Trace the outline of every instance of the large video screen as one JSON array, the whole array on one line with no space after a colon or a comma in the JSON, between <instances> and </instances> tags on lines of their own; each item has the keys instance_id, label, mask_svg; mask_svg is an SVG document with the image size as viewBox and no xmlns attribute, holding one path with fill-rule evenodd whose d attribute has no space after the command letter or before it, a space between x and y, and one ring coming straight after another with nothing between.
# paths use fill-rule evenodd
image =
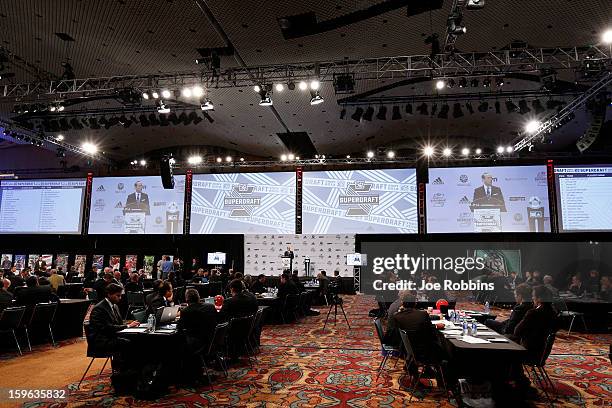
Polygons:
<instances>
[{"instance_id":1,"label":"large video screen","mask_svg":"<svg viewBox=\"0 0 612 408\"><path fill-rule=\"evenodd\" d=\"M612 231L612 165L574 165L572 166L556 166L555 170L559 232L584 231Z\"/></svg>"},{"instance_id":2,"label":"large video screen","mask_svg":"<svg viewBox=\"0 0 612 408\"><path fill-rule=\"evenodd\" d=\"M303 179L302 231L306 234L335 233L418 233L417 218L416 169L386 169L381 170L330 171L305 172Z\"/></svg>"},{"instance_id":3,"label":"large video screen","mask_svg":"<svg viewBox=\"0 0 612 408\"><path fill-rule=\"evenodd\" d=\"M455 168L429 168L429 182L426 191L427 232L432 233L508 232L550 232L550 221L546 167L542 165L530 166L467 167Z\"/></svg>"},{"instance_id":4,"label":"large video screen","mask_svg":"<svg viewBox=\"0 0 612 408\"><path fill-rule=\"evenodd\" d=\"M83 214L83 201L86 181L75 179L42 179L38 180L3 180L0 184L0 233L39 233L80 234Z\"/></svg>"},{"instance_id":5,"label":"large video screen","mask_svg":"<svg viewBox=\"0 0 612 408\"><path fill-rule=\"evenodd\" d=\"M247 173L203 174L193 175L190 234L246 234L269 233L292 234L295 230L295 186L296 182L295 173L291 172L279 172L275 173Z\"/></svg>"},{"instance_id":6,"label":"large video screen","mask_svg":"<svg viewBox=\"0 0 612 408\"><path fill-rule=\"evenodd\" d=\"M164 189L160 176L120 177L93 178L89 228L89 234L183 234L184 209L185 175L174 175L175 185L174 189Z\"/></svg>"}]
</instances>

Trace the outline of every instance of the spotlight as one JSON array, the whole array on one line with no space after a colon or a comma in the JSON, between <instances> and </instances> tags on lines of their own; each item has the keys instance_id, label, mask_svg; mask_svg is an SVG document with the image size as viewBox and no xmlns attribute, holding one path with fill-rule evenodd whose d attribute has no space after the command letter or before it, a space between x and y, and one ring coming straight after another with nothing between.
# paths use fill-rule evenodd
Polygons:
<instances>
[{"instance_id":1,"label":"spotlight","mask_svg":"<svg viewBox=\"0 0 612 408\"><path fill-rule=\"evenodd\" d=\"M147 92L143 92L142 95L143 99L148 100L150 97L148 93Z\"/></svg>"},{"instance_id":2,"label":"spotlight","mask_svg":"<svg viewBox=\"0 0 612 408\"><path fill-rule=\"evenodd\" d=\"M464 77L463 77L459 80L458 84L459 88L466 88L467 86L467 79Z\"/></svg>"},{"instance_id":3,"label":"spotlight","mask_svg":"<svg viewBox=\"0 0 612 408\"><path fill-rule=\"evenodd\" d=\"M527 101L523 99L519 101L519 112L520 114L524 114L530 112L531 110L528 106Z\"/></svg>"},{"instance_id":4,"label":"spotlight","mask_svg":"<svg viewBox=\"0 0 612 408\"><path fill-rule=\"evenodd\" d=\"M299 84L299 89L302 90L306 90L308 88L308 84L306 82L302 81Z\"/></svg>"},{"instance_id":5,"label":"spotlight","mask_svg":"<svg viewBox=\"0 0 612 408\"><path fill-rule=\"evenodd\" d=\"M350 155L346 155L346 159L350 159L352 157Z\"/></svg>"},{"instance_id":6,"label":"spotlight","mask_svg":"<svg viewBox=\"0 0 612 408\"><path fill-rule=\"evenodd\" d=\"M310 89L313 90L319 90L320 86L320 82L317 80L312 80L310 83Z\"/></svg>"},{"instance_id":7,"label":"spotlight","mask_svg":"<svg viewBox=\"0 0 612 408\"><path fill-rule=\"evenodd\" d=\"M392 120L399 120L403 117L401 115L399 106L393 106L392 111Z\"/></svg>"},{"instance_id":8,"label":"spotlight","mask_svg":"<svg viewBox=\"0 0 612 408\"><path fill-rule=\"evenodd\" d=\"M608 29L610 30L605 31L602 36L602 41L606 44L612 44L612 29Z\"/></svg>"},{"instance_id":9,"label":"spotlight","mask_svg":"<svg viewBox=\"0 0 612 408\"><path fill-rule=\"evenodd\" d=\"M463 156L468 156L470 153L470 149L468 148L463 148L461 152Z\"/></svg>"},{"instance_id":10,"label":"spotlight","mask_svg":"<svg viewBox=\"0 0 612 408\"><path fill-rule=\"evenodd\" d=\"M470 83L471 87L478 87L479 85L479 80L476 78L472 78L474 79L471 79Z\"/></svg>"},{"instance_id":11,"label":"spotlight","mask_svg":"<svg viewBox=\"0 0 612 408\"><path fill-rule=\"evenodd\" d=\"M264 89L260 89L259 94L261 99L259 103L260 106L272 106L273 102L270 96L266 90Z\"/></svg>"},{"instance_id":12,"label":"spotlight","mask_svg":"<svg viewBox=\"0 0 612 408\"><path fill-rule=\"evenodd\" d=\"M139 162L141 166L146 166L147 163L146 160L142 159L143 160L139 160L141 161Z\"/></svg>"},{"instance_id":13,"label":"spotlight","mask_svg":"<svg viewBox=\"0 0 612 408\"><path fill-rule=\"evenodd\" d=\"M216 160L217 163L221 163L222 162L222 158L221 157L217 157Z\"/></svg>"},{"instance_id":14,"label":"spotlight","mask_svg":"<svg viewBox=\"0 0 612 408\"><path fill-rule=\"evenodd\" d=\"M6 136L10 135L10 130L5 128L3 131L3 135Z\"/></svg>"},{"instance_id":15,"label":"spotlight","mask_svg":"<svg viewBox=\"0 0 612 408\"><path fill-rule=\"evenodd\" d=\"M311 97L310 104L312 105L316 105L320 104L324 102L324 100L320 95L318 90L316 91L311 91Z\"/></svg>"},{"instance_id":16,"label":"spotlight","mask_svg":"<svg viewBox=\"0 0 612 408\"><path fill-rule=\"evenodd\" d=\"M477 154L478 155L482 154L482 149L478 148L475 150L476 155Z\"/></svg>"},{"instance_id":17,"label":"spotlight","mask_svg":"<svg viewBox=\"0 0 612 408\"><path fill-rule=\"evenodd\" d=\"M295 158L294 154L290 153L287 156L288 160L294 160Z\"/></svg>"},{"instance_id":18,"label":"spotlight","mask_svg":"<svg viewBox=\"0 0 612 408\"><path fill-rule=\"evenodd\" d=\"M94 144L87 142L86 142L82 144L82 148L86 153L91 154L95 154L98 150L97 146L94 145Z\"/></svg>"},{"instance_id":19,"label":"spotlight","mask_svg":"<svg viewBox=\"0 0 612 408\"><path fill-rule=\"evenodd\" d=\"M443 149L443 156L446 157L450 157L452 154L452 150L449 148L447 147Z\"/></svg>"},{"instance_id":20,"label":"spotlight","mask_svg":"<svg viewBox=\"0 0 612 408\"><path fill-rule=\"evenodd\" d=\"M214 106L212 102L209 98L206 98L204 102L201 105L201 110L204 111L214 110Z\"/></svg>"},{"instance_id":21,"label":"spotlight","mask_svg":"<svg viewBox=\"0 0 612 408\"><path fill-rule=\"evenodd\" d=\"M156 104L158 113L163 114L171 113L170 112L170 108L169 108L164 104L163 100L159 100Z\"/></svg>"},{"instance_id":22,"label":"spotlight","mask_svg":"<svg viewBox=\"0 0 612 408\"><path fill-rule=\"evenodd\" d=\"M182 91L182 96L186 98L190 98L192 95L192 90L189 88L183 88Z\"/></svg>"},{"instance_id":23,"label":"spotlight","mask_svg":"<svg viewBox=\"0 0 612 408\"><path fill-rule=\"evenodd\" d=\"M513 147L511 146L507 146L506 148L506 152L508 153L512 153L513 151Z\"/></svg>"},{"instance_id":24,"label":"spotlight","mask_svg":"<svg viewBox=\"0 0 612 408\"><path fill-rule=\"evenodd\" d=\"M363 120L371 121L374 113L374 109L372 107L368 107L363 115Z\"/></svg>"},{"instance_id":25,"label":"spotlight","mask_svg":"<svg viewBox=\"0 0 612 408\"><path fill-rule=\"evenodd\" d=\"M261 89L262 88L258 85L255 85L253 88L254 92L255 92L259 93Z\"/></svg>"},{"instance_id":26,"label":"spotlight","mask_svg":"<svg viewBox=\"0 0 612 408\"><path fill-rule=\"evenodd\" d=\"M532 134L536 132L539 128L541 124L540 122L536 120L531 120L533 121L529 121L525 126L525 132Z\"/></svg>"},{"instance_id":27,"label":"spotlight","mask_svg":"<svg viewBox=\"0 0 612 408\"><path fill-rule=\"evenodd\" d=\"M485 0L468 0L466 5L466 9L470 10L474 10L481 9L485 6Z\"/></svg>"},{"instance_id":28,"label":"spotlight","mask_svg":"<svg viewBox=\"0 0 612 408\"><path fill-rule=\"evenodd\" d=\"M169 162L171 165L175 165L176 164L176 160L175 159L171 157L169 160Z\"/></svg>"},{"instance_id":29,"label":"spotlight","mask_svg":"<svg viewBox=\"0 0 612 408\"><path fill-rule=\"evenodd\" d=\"M453 109L453 117L456 118L463 117L464 115L464 114L461 108L461 104L459 103L455 103Z\"/></svg>"},{"instance_id":30,"label":"spotlight","mask_svg":"<svg viewBox=\"0 0 612 408\"><path fill-rule=\"evenodd\" d=\"M58 135L57 135L55 139L58 141L62 141L64 140L64 136L60 134Z\"/></svg>"},{"instance_id":31,"label":"spotlight","mask_svg":"<svg viewBox=\"0 0 612 408\"><path fill-rule=\"evenodd\" d=\"M368 159L369 158L370 159L374 157L374 152L372 151L368 151L366 155Z\"/></svg>"},{"instance_id":32,"label":"spotlight","mask_svg":"<svg viewBox=\"0 0 612 408\"><path fill-rule=\"evenodd\" d=\"M462 18L461 14L454 14L448 17L447 24L447 30L448 34L455 35L461 35L467 32L466 27L462 23Z\"/></svg>"},{"instance_id":33,"label":"spotlight","mask_svg":"<svg viewBox=\"0 0 612 408\"><path fill-rule=\"evenodd\" d=\"M445 103L442 107L438 115L438 118L446 119L448 118L448 114L450 109L449 105Z\"/></svg>"},{"instance_id":34,"label":"spotlight","mask_svg":"<svg viewBox=\"0 0 612 408\"><path fill-rule=\"evenodd\" d=\"M277 85L276 83L275 90L278 92L282 92L284 89L284 85L280 83L278 83Z\"/></svg>"},{"instance_id":35,"label":"spotlight","mask_svg":"<svg viewBox=\"0 0 612 408\"><path fill-rule=\"evenodd\" d=\"M505 150L503 146L498 146L497 149L497 153L499 154L503 154Z\"/></svg>"},{"instance_id":36,"label":"spotlight","mask_svg":"<svg viewBox=\"0 0 612 408\"><path fill-rule=\"evenodd\" d=\"M484 101L483 101L479 104L478 109L478 111L483 113L488 111L488 102Z\"/></svg>"},{"instance_id":37,"label":"spotlight","mask_svg":"<svg viewBox=\"0 0 612 408\"><path fill-rule=\"evenodd\" d=\"M424 101L417 109L421 115L428 115L428 106Z\"/></svg>"},{"instance_id":38,"label":"spotlight","mask_svg":"<svg viewBox=\"0 0 612 408\"><path fill-rule=\"evenodd\" d=\"M197 85L191 89L191 91L193 96L197 98L201 97L204 93L204 89L201 86Z\"/></svg>"},{"instance_id":39,"label":"spotlight","mask_svg":"<svg viewBox=\"0 0 612 408\"><path fill-rule=\"evenodd\" d=\"M283 162L287 161L287 156L286 154L282 154L280 157L280 160Z\"/></svg>"},{"instance_id":40,"label":"spotlight","mask_svg":"<svg viewBox=\"0 0 612 408\"><path fill-rule=\"evenodd\" d=\"M435 84L436 89L441 90L446 86L446 84L444 80L437 80Z\"/></svg>"},{"instance_id":41,"label":"spotlight","mask_svg":"<svg viewBox=\"0 0 612 408\"><path fill-rule=\"evenodd\" d=\"M240 162L244 162L245 159L242 157L240 158Z\"/></svg>"},{"instance_id":42,"label":"spotlight","mask_svg":"<svg viewBox=\"0 0 612 408\"><path fill-rule=\"evenodd\" d=\"M496 86L498 87L502 87L504 85L504 81L503 77L496 77Z\"/></svg>"},{"instance_id":43,"label":"spotlight","mask_svg":"<svg viewBox=\"0 0 612 408\"><path fill-rule=\"evenodd\" d=\"M232 162L233 158L230 156L226 156L225 161L228 162Z\"/></svg>"},{"instance_id":44,"label":"spotlight","mask_svg":"<svg viewBox=\"0 0 612 408\"><path fill-rule=\"evenodd\" d=\"M427 157L431 157L434 153L434 148L431 146L425 146L423 150L423 154Z\"/></svg>"},{"instance_id":45,"label":"spotlight","mask_svg":"<svg viewBox=\"0 0 612 408\"><path fill-rule=\"evenodd\" d=\"M299 161L300 160L300 156L295 156L295 160Z\"/></svg>"},{"instance_id":46,"label":"spotlight","mask_svg":"<svg viewBox=\"0 0 612 408\"><path fill-rule=\"evenodd\" d=\"M154 99L158 99L159 98L159 94L155 91L152 92L152 96Z\"/></svg>"},{"instance_id":47,"label":"spotlight","mask_svg":"<svg viewBox=\"0 0 612 408\"><path fill-rule=\"evenodd\" d=\"M386 114L387 110L386 106L382 105L379 109L379 110L376 117L377 117L378 120L386 120Z\"/></svg>"},{"instance_id":48,"label":"spotlight","mask_svg":"<svg viewBox=\"0 0 612 408\"><path fill-rule=\"evenodd\" d=\"M287 86L289 90L294 90L295 88L295 83L292 81L290 81Z\"/></svg>"},{"instance_id":49,"label":"spotlight","mask_svg":"<svg viewBox=\"0 0 612 408\"><path fill-rule=\"evenodd\" d=\"M488 77L487 77L483 79L483 87L487 88L491 86L491 82L492 82L490 78Z\"/></svg>"},{"instance_id":50,"label":"spotlight","mask_svg":"<svg viewBox=\"0 0 612 408\"><path fill-rule=\"evenodd\" d=\"M468 102L465 104L466 108L470 114L473 114L474 112L474 110L470 102Z\"/></svg>"},{"instance_id":51,"label":"spotlight","mask_svg":"<svg viewBox=\"0 0 612 408\"><path fill-rule=\"evenodd\" d=\"M395 152L391 150L387 152L387 158L392 159L395 157Z\"/></svg>"},{"instance_id":52,"label":"spotlight","mask_svg":"<svg viewBox=\"0 0 612 408\"><path fill-rule=\"evenodd\" d=\"M359 106L351 116L352 119L359 122L364 112L363 108L360 107ZM373 114L373 111L372 112Z\"/></svg>"},{"instance_id":53,"label":"spotlight","mask_svg":"<svg viewBox=\"0 0 612 408\"><path fill-rule=\"evenodd\" d=\"M161 94L163 98L168 99L171 97L171 92L169 90L165 89L163 90L162 90Z\"/></svg>"},{"instance_id":54,"label":"spotlight","mask_svg":"<svg viewBox=\"0 0 612 408\"><path fill-rule=\"evenodd\" d=\"M193 165L195 164L199 164L202 162L202 158L203 157L195 155L197 156L192 156L188 157L188 163Z\"/></svg>"}]
</instances>

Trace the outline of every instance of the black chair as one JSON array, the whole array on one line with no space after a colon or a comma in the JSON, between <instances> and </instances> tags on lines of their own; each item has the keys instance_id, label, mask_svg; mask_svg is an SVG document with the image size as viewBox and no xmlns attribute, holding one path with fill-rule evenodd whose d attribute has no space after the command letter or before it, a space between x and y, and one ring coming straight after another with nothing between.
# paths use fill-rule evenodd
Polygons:
<instances>
[{"instance_id":1,"label":"black chair","mask_svg":"<svg viewBox=\"0 0 612 408\"><path fill-rule=\"evenodd\" d=\"M30 321L26 324L25 329L27 339L29 348L31 350L29 335L29 329L34 329L39 327L43 327L48 330L53 346L56 346L54 339L52 328L52 324L57 310L58 303L39 303L35 305Z\"/></svg>"},{"instance_id":2,"label":"black chair","mask_svg":"<svg viewBox=\"0 0 612 408\"><path fill-rule=\"evenodd\" d=\"M546 389L549 384L552 391L556 393L556 389L545 368L546 362L550 354L556 338L556 333L553 332L548 335L546 340L545 345L541 358L537 361L528 361L523 363L523 365L530 376L537 382L544 393L548 401L552 406L552 401Z\"/></svg>"},{"instance_id":3,"label":"black chair","mask_svg":"<svg viewBox=\"0 0 612 408\"><path fill-rule=\"evenodd\" d=\"M301 292L298 296L298 307L297 309L298 313L301 317L305 317L306 316L307 308L306 310L307 304L307 293L305 292Z\"/></svg>"},{"instance_id":4,"label":"black chair","mask_svg":"<svg viewBox=\"0 0 612 408\"><path fill-rule=\"evenodd\" d=\"M378 318L373 321L381 347L381 351L383 358L377 370L377 379L384 368L387 361L389 357L394 357L399 360L400 351L399 348L384 343L384 334L382 326L381 320L382 319ZM396 362L397 365L397 359Z\"/></svg>"},{"instance_id":5,"label":"black chair","mask_svg":"<svg viewBox=\"0 0 612 408\"><path fill-rule=\"evenodd\" d=\"M412 348L408 335L406 331L400 329L399 331L406 358L406 368L409 372L410 365L415 365L418 372L417 377L411 390L411 395L408 403L410 403L416 390L416 388L420 382L421 377L423 373L428 367L434 370L439 374L442 381L442 385L446 396L448 396L448 393L441 365L436 363L421 361Z\"/></svg>"},{"instance_id":6,"label":"black chair","mask_svg":"<svg viewBox=\"0 0 612 408\"><path fill-rule=\"evenodd\" d=\"M259 308L257 312L255 313L252 326L250 331L248 340L250 343L251 347L254 351L259 348L260 339L259 338L260 331L263 314L263 308Z\"/></svg>"},{"instance_id":7,"label":"black chair","mask_svg":"<svg viewBox=\"0 0 612 408\"><path fill-rule=\"evenodd\" d=\"M224 373L225 377L228 377L228 369L226 361L227 355L225 352L227 344L228 331L230 327L230 323L226 322L225 323L217 324L214 331L213 335L209 344L204 346L195 353L199 356L206 373L211 389L214 389L207 364L207 360L213 359L217 361Z\"/></svg>"},{"instance_id":8,"label":"black chair","mask_svg":"<svg viewBox=\"0 0 612 408\"><path fill-rule=\"evenodd\" d=\"M26 310L25 306L20 306L18 307L14 307L6 308L2 311L0 311L0 333L12 333L18 349L20 355L23 355L15 332L20 326Z\"/></svg>"},{"instance_id":9,"label":"black chair","mask_svg":"<svg viewBox=\"0 0 612 408\"><path fill-rule=\"evenodd\" d=\"M127 303L128 305L125 317L129 316L130 312L131 312L135 309L145 308L145 296L143 292L126 292Z\"/></svg>"},{"instance_id":10,"label":"black chair","mask_svg":"<svg viewBox=\"0 0 612 408\"><path fill-rule=\"evenodd\" d=\"M230 321L229 335L230 343L233 348L233 352L237 354L239 353L239 347L244 346L249 363L252 367L251 357L255 357L256 361L255 353L250 344L249 337L255 317L253 314L248 316L233 318Z\"/></svg>"},{"instance_id":11,"label":"black chair","mask_svg":"<svg viewBox=\"0 0 612 408\"><path fill-rule=\"evenodd\" d=\"M105 360L104 364L98 375L98 377L102 374L109 360L112 360L112 354L108 353L104 353L94 350L94 348L89 341L90 336L89 327L89 321L85 321L83 325L85 334L87 341L87 357L91 358L89 364L84 373L77 386L77 390L80 389L80 386L95 359L100 358L104 358Z\"/></svg>"},{"instance_id":12,"label":"black chair","mask_svg":"<svg viewBox=\"0 0 612 408\"><path fill-rule=\"evenodd\" d=\"M298 321L297 310L299 304L298 299L298 295L292 294L286 295L281 313L282 322L285 323L287 322L287 318L291 316Z\"/></svg>"},{"instance_id":13,"label":"black chair","mask_svg":"<svg viewBox=\"0 0 612 408\"><path fill-rule=\"evenodd\" d=\"M583 324L585 331L589 331L588 330L584 316L584 313L581 312L569 311L566 303L563 299L559 299L554 302L554 306L558 314L558 318L563 319L571 319L568 331L568 336L570 334L575 320L578 316L580 318Z\"/></svg>"}]
</instances>

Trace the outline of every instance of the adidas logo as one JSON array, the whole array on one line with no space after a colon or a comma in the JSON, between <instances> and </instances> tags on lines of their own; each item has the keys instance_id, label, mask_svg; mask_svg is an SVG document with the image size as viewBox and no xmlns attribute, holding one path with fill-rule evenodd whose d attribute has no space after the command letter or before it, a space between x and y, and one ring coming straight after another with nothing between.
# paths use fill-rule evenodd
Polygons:
<instances>
[{"instance_id":1,"label":"adidas logo","mask_svg":"<svg viewBox=\"0 0 612 408\"><path fill-rule=\"evenodd\" d=\"M101 185L95 190L98 191L105 191L105 189L103 185Z\"/></svg>"},{"instance_id":2,"label":"adidas logo","mask_svg":"<svg viewBox=\"0 0 612 408\"><path fill-rule=\"evenodd\" d=\"M121 202L119 200L115 206L115 208L121 208L123 207Z\"/></svg>"},{"instance_id":3,"label":"adidas logo","mask_svg":"<svg viewBox=\"0 0 612 408\"><path fill-rule=\"evenodd\" d=\"M461 204L469 204L470 202L470 201L467 196L465 196L458 202Z\"/></svg>"},{"instance_id":4,"label":"adidas logo","mask_svg":"<svg viewBox=\"0 0 612 408\"><path fill-rule=\"evenodd\" d=\"M438 177L431 183L435 185L440 185L444 184L443 179L442 181L441 177Z\"/></svg>"}]
</instances>

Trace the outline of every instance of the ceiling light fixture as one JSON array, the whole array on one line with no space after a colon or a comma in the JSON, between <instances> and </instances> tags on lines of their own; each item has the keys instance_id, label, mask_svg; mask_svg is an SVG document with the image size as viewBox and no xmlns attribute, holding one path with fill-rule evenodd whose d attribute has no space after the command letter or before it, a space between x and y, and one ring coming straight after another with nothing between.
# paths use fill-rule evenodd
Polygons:
<instances>
[{"instance_id":1,"label":"ceiling light fixture","mask_svg":"<svg viewBox=\"0 0 612 408\"><path fill-rule=\"evenodd\" d=\"M201 105L201 110L204 111L214 110L214 106L212 102L209 98L206 98L204 102Z\"/></svg>"},{"instance_id":2,"label":"ceiling light fixture","mask_svg":"<svg viewBox=\"0 0 612 408\"><path fill-rule=\"evenodd\" d=\"M316 105L320 104L324 102L324 99L320 96L319 91L311 91L311 97L310 104L312 105Z\"/></svg>"},{"instance_id":3,"label":"ceiling light fixture","mask_svg":"<svg viewBox=\"0 0 612 408\"><path fill-rule=\"evenodd\" d=\"M319 80L315 80L317 79L310 81L310 89L315 91L320 89L320 84Z\"/></svg>"},{"instance_id":4,"label":"ceiling light fixture","mask_svg":"<svg viewBox=\"0 0 612 408\"><path fill-rule=\"evenodd\" d=\"M272 106L273 104L271 97L268 92L264 89L260 89L259 94L261 99L259 103L260 106Z\"/></svg>"},{"instance_id":5,"label":"ceiling light fixture","mask_svg":"<svg viewBox=\"0 0 612 408\"><path fill-rule=\"evenodd\" d=\"M308 84L306 82L302 81L299 84L299 89L302 90L306 90L308 88Z\"/></svg>"},{"instance_id":6,"label":"ceiling light fixture","mask_svg":"<svg viewBox=\"0 0 612 408\"><path fill-rule=\"evenodd\" d=\"M280 83L278 83L277 85L276 83L275 90L278 92L282 92L284 89L284 85Z\"/></svg>"},{"instance_id":7,"label":"ceiling light fixture","mask_svg":"<svg viewBox=\"0 0 612 408\"><path fill-rule=\"evenodd\" d=\"M425 146L423 150L423 152L424 156L429 157L431 157L434 153L434 148L431 146Z\"/></svg>"}]
</instances>

